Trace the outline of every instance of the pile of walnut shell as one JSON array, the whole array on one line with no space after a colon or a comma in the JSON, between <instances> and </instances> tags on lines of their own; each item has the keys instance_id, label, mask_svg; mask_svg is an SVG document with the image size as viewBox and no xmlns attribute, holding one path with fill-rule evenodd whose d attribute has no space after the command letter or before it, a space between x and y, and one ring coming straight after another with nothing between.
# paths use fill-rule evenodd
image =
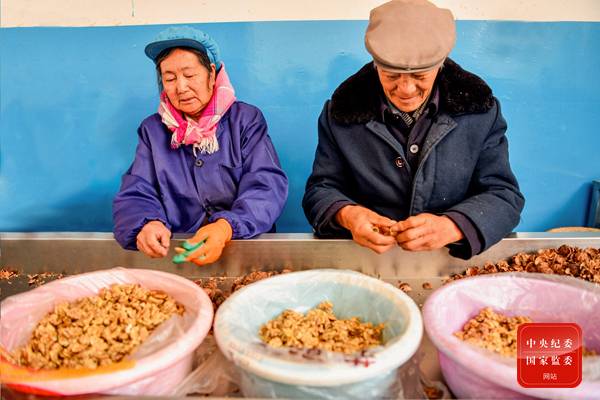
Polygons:
<instances>
[{"instance_id":1,"label":"pile of walnut shell","mask_svg":"<svg viewBox=\"0 0 600 400\"><path fill-rule=\"evenodd\" d=\"M460 274L452 275L449 280L456 280L466 277L492 273L509 272L532 272L572 276L578 278L591 282L600 284L600 249L596 248L588 248L584 249L565 245L563 245L556 249L543 249L530 253L519 253L506 260L501 261L495 264L491 263L487 263L482 267L470 267Z\"/></svg>"}]
</instances>

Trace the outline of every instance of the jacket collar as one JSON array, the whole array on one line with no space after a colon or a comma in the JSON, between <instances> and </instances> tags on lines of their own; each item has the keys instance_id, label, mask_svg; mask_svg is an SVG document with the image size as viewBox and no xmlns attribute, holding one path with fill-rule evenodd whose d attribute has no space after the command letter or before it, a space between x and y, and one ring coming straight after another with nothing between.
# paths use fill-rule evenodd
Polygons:
<instances>
[{"instance_id":1,"label":"jacket collar","mask_svg":"<svg viewBox=\"0 0 600 400\"><path fill-rule=\"evenodd\" d=\"M492 92L488 85L479 77L463 69L453 61L448 58L438 76L436 83L439 93L439 111L454 115L469 113L483 113L488 111L495 105ZM333 94L331 102L331 111L333 119L342 124L361 124L377 118L380 111L380 98L381 86L372 62L364 66L355 74L350 77L339 86Z\"/></svg>"}]
</instances>

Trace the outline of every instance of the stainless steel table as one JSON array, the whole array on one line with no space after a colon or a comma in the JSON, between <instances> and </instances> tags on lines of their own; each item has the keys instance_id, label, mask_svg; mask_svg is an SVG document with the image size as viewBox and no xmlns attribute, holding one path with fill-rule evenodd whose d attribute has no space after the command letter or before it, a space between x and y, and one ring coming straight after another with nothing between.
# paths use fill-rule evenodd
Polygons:
<instances>
[{"instance_id":1,"label":"stainless steel table","mask_svg":"<svg viewBox=\"0 0 600 400\"><path fill-rule=\"evenodd\" d=\"M444 279L453 273L460 273L469 266L482 265L488 261L495 262L520 252L528 252L543 248L553 248L564 244L581 247L600 247L600 233L519 233L503 240L480 255L466 261L450 257L446 249L434 251L413 253L396 248L380 255L359 246L349 240L316 239L310 234L265 234L255 239L242 241L232 241L226 248L220 260L211 266L199 268L192 264L174 265L170 261L174 253L163 259L150 259L140 253L121 249L109 233L0 233L0 268L11 268L26 274L33 274L45 272L75 274L114 267L145 268L167 271L193 279L221 276L238 277L254 270L279 270L285 268L300 270L320 268L350 269L374 276L394 284L406 281L413 289L408 293L420 307L430 293L442 284ZM429 379L442 380L436 351L426 335L419 350L424 356L420 367ZM0 299L30 289L25 275L24 276L10 282L0 281ZM8 398L27 398L5 390L2 396ZM431 285L431 289L422 288L426 281ZM175 236L174 243L180 242L183 238Z\"/></svg>"}]
</instances>

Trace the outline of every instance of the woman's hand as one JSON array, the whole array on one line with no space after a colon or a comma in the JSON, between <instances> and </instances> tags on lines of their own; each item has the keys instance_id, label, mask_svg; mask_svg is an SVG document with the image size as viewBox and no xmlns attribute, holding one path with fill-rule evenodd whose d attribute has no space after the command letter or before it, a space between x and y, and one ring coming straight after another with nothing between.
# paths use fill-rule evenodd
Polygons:
<instances>
[{"instance_id":1,"label":"woman's hand","mask_svg":"<svg viewBox=\"0 0 600 400\"><path fill-rule=\"evenodd\" d=\"M171 233L161 221L149 221L137 235L137 249L152 258L160 258L167 255L170 244Z\"/></svg>"},{"instance_id":2,"label":"woman's hand","mask_svg":"<svg viewBox=\"0 0 600 400\"><path fill-rule=\"evenodd\" d=\"M392 236L387 236L379 232L389 229L395 222L372 211L362 206L349 205L343 207L337 212L336 217L337 222L352 233L353 240L360 245L368 248L380 254L388 250L396 245L396 239Z\"/></svg>"},{"instance_id":3,"label":"woman's hand","mask_svg":"<svg viewBox=\"0 0 600 400\"><path fill-rule=\"evenodd\" d=\"M225 219L218 219L216 222L208 224L199 229L194 236L186 241L190 245L194 245L201 242L205 242L198 249L192 252L186 257L186 261L192 262L199 266L212 263L219 259L226 243L230 241L233 233L231 226ZM186 250L178 247L174 250L181 254Z\"/></svg>"},{"instance_id":4,"label":"woman's hand","mask_svg":"<svg viewBox=\"0 0 600 400\"><path fill-rule=\"evenodd\" d=\"M439 216L427 213L424 213L408 218L395 224L390 229L391 234L395 236L398 244L405 250L416 251L431 250L441 248L448 244L461 240L464 236L462 232L454 222L446 216Z\"/></svg>"}]
</instances>

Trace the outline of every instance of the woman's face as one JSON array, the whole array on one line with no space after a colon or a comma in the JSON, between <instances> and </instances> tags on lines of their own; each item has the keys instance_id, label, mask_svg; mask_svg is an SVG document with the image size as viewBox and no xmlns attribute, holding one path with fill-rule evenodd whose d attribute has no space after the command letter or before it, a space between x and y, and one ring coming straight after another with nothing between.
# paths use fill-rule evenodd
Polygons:
<instances>
[{"instance_id":1,"label":"woman's face","mask_svg":"<svg viewBox=\"0 0 600 400\"><path fill-rule=\"evenodd\" d=\"M183 49L174 49L160 64L161 80L168 99L175 108L192 118L197 119L200 115L201 111L205 108L212 96L215 82L215 65L212 63L210 71L205 68L194 53Z\"/></svg>"}]
</instances>

